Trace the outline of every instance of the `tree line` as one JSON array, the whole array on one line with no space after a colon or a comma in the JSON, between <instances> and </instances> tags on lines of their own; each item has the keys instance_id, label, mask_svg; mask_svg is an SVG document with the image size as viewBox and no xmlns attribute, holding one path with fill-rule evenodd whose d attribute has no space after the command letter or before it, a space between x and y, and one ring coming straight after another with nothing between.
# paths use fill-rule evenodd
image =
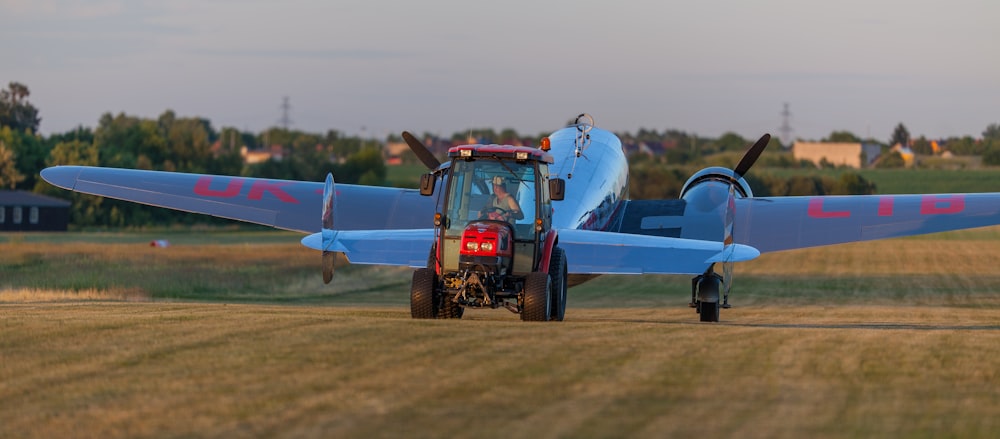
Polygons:
<instances>
[{"instance_id":1,"label":"tree line","mask_svg":"<svg viewBox=\"0 0 1000 439\"><path fill-rule=\"evenodd\" d=\"M28 86L13 81L0 94L0 188L26 190L72 200L71 221L75 226L88 227L158 226L213 221L205 217L65 191L53 187L40 179L39 172L50 165L85 165L296 180L322 181L331 171L339 182L378 185L385 184L387 171L383 143L402 141L394 135L380 141L347 135L333 129L321 134L274 127L257 134L230 127L215 128L207 118L179 116L169 109L155 119L108 113L102 115L95 128L81 126L66 132L42 136L37 133L41 119L39 110L30 103ZM676 198L684 181L699 167L715 165L733 167L751 140L729 132L718 138L699 137L679 130L662 131L641 129L636 133L617 133L630 154L632 198ZM855 172L845 171L838 177L800 177L782 178L755 173L747 178L756 195L872 194L876 187ZM459 132L446 139L424 134L427 144L440 150L471 137L482 143L533 144L542 136L523 136L509 128L500 131L484 128ZM982 154L984 163L1000 164L1000 125L992 124L983 132L983 139L958 138L941 141L954 154ZM788 154L770 152L762 157L756 167L810 167L816 164L797 162ZM903 124L898 125L889 142L909 145L922 153L927 139L911 140ZM243 151L274 151L270 159L257 163L245 162ZM823 141L863 141L848 131L836 131ZM782 151L781 140L774 138L769 150ZM638 153L643 146L652 146L656 154ZM404 153L403 162L417 162L411 153ZM889 144L865 139L888 148Z\"/></svg>"}]
</instances>

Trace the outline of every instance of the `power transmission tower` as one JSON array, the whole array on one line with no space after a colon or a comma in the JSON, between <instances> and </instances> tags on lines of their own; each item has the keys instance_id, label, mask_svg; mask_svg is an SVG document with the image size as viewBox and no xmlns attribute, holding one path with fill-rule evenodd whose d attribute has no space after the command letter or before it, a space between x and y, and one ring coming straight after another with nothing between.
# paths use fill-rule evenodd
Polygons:
<instances>
[{"instance_id":1,"label":"power transmission tower","mask_svg":"<svg viewBox=\"0 0 1000 439\"><path fill-rule=\"evenodd\" d=\"M278 123L287 131L288 130L292 122L289 116L289 112L291 109L291 107L288 96L284 96L282 105L280 107L282 110L282 116Z\"/></svg>"},{"instance_id":2,"label":"power transmission tower","mask_svg":"<svg viewBox=\"0 0 1000 439\"><path fill-rule=\"evenodd\" d=\"M784 144L788 147L793 143L791 138L791 134L793 130L790 124L790 118L792 114L789 109L789 104L784 102L783 107L783 111L780 113L783 119L782 125L778 128L781 134L781 139Z\"/></svg>"}]
</instances>

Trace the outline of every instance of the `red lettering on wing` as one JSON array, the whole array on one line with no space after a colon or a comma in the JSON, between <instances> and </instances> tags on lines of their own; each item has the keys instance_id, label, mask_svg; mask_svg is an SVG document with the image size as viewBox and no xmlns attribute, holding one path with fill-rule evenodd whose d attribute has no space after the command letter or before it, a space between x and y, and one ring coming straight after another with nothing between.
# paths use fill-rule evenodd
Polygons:
<instances>
[{"instance_id":1,"label":"red lettering on wing","mask_svg":"<svg viewBox=\"0 0 1000 439\"><path fill-rule=\"evenodd\" d=\"M921 215L951 214L958 213L963 211L965 207L964 195L923 195L921 202Z\"/></svg>"},{"instance_id":2,"label":"red lettering on wing","mask_svg":"<svg viewBox=\"0 0 1000 439\"><path fill-rule=\"evenodd\" d=\"M894 209L894 197L882 197L879 199L878 212L878 216L892 216Z\"/></svg>"},{"instance_id":3,"label":"red lettering on wing","mask_svg":"<svg viewBox=\"0 0 1000 439\"><path fill-rule=\"evenodd\" d=\"M281 188L294 183L290 182L271 182L262 180L258 180L253 182L248 195L248 199L255 200L261 200L264 192L268 192L282 201L288 203L299 204L298 200L290 195Z\"/></svg>"},{"instance_id":4,"label":"red lettering on wing","mask_svg":"<svg viewBox=\"0 0 1000 439\"><path fill-rule=\"evenodd\" d=\"M850 211L823 211L824 197L815 197L810 199L807 213L810 218L846 218L851 216Z\"/></svg>"},{"instance_id":5,"label":"red lettering on wing","mask_svg":"<svg viewBox=\"0 0 1000 439\"><path fill-rule=\"evenodd\" d=\"M211 184L213 180L213 176L204 176L199 178L194 189L194 193L204 196L210 197L229 198L234 197L239 194L242 188L244 180L237 178L230 179L225 189L223 190L217 190L211 189Z\"/></svg>"}]
</instances>

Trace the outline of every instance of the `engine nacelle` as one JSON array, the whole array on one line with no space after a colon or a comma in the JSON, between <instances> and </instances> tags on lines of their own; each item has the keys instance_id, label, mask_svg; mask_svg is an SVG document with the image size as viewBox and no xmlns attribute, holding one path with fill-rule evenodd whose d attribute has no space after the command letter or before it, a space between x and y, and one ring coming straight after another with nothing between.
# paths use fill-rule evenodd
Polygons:
<instances>
[{"instance_id":1,"label":"engine nacelle","mask_svg":"<svg viewBox=\"0 0 1000 439\"><path fill-rule=\"evenodd\" d=\"M732 169L720 167L709 167L701 170L688 179L682 188L680 198L685 199L691 190L705 182L716 182L723 183L727 188L734 185L736 197L740 198L753 196L751 189L745 180L742 176L737 176Z\"/></svg>"},{"instance_id":2,"label":"engine nacelle","mask_svg":"<svg viewBox=\"0 0 1000 439\"><path fill-rule=\"evenodd\" d=\"M752 190L743 178L737 176L733 170L721 167L710 167L701 170L693 175L683 186L680 197L689 203L687 205L701 212L709 212L726 205L731 187L736 198L753 197Z\"/></svg>"}]
</instances>

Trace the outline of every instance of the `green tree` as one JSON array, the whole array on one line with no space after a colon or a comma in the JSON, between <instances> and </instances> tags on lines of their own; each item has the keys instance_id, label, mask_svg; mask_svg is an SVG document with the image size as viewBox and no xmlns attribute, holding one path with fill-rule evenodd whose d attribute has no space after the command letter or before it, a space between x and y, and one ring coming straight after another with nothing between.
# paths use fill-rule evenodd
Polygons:
<instances>
[{"instance_id":1,"label":"green tree","mask_svg":"<svg viewBox=\"0 0 1000 439\"><path fill-rule=\"evenodd\" d=\"M859 174L855 172L843 172L840 176L833 188L828 193L838 195L867 195L876 193L876 184L865 179Z\"/></svg>"},{"instance_id":2,"label":"green tree","mask_svg":"<svg viewBox=\"0 0 1000 439\"><path fill-rule=\"evenodd\" d=\"M37 108L27 101L30 92L27 86L17 82L9 82L7 90L0 90L0 126L4 126L9 127L17 131L29 131L33 133L37 132L40 121Z\"/></svg>"},{"instance_id":3,"label":"green tree","mask_svg":"<svg viewBox=\"0 0 1000 439\"><path fill-rule=\"evenodd\" d=\"M1000 124L995 123L989 125L982 133L984 140L1000 140Z\"/></svg>"},{"instance_id":4,"label":"green tree","mask_svg":"<svg viewBox=\"0 0 1000 439\"><path fill-rule=\"evenodd\" d=\"M33 133L29 130L19 130L4 125L0 130L0 139L13 154L16 159L15 166L19 173L24 177L18 185L18 188L30 189L34 186L38 178L38 174L45 164L45 159L48 155L48 150L46 145L42 140L41 136Z\"/></svg>"},{"instance_id":5,"label":"green tree","mask_svg":"<svg viewBox=\"0 0 1000 439\"><path fill-rule=\"evenodd\" d=\"M351 183L360 183L364 178L365 184L374 185L380 185L384 184L387 171L385 163L380 150L376 148L366 148L352 155L341 165L335 167L334 175L338 182ZM313 180L320 180L320 177Z\"/></svg>"},{"instance_id":6,"label":"green tree","mask_svg":"<svg viewBox=\"0 0 1000 439\"><path fill-rule=\"evenodd\" d=\"M207 173L215 157L212 150L212 144L215 139L216 135L209 121L199 118L177 118L172 110L167 110L158 119L156 124L159 130L159 135L165 142L165 157L161 158L165 169L168 160L177 171L197 173ZM157 158L150 156L154 166L158 163Z\"/></svg>"},{"instance_id":7,"label":"green tree","mask_svg":"<svg viewBox=\"0 0 1000 439\"><path fill-rule=\"evenodd\" d=\"M1000 166L1000 148L991 148L986 151L982 156L982 164L989 166Z\"/></svg>"},{"instance_id":8,"label":"green tree","mask_svg":"<svg viewBox=\"0 0 1000 439\"><path fill-rule=\"evenodd\" d=\"M721 151L737 151L742 152L749 146L749 142L736 133L728 132L721 136L716 143Z\"/></svg>"},{"instance_id":9,"label":"green tree","mask_svg":"<svg viewBox=\"0 0 1000 439\"><path fill-rule=\"evenodd\" d=\"M776 195L796 196L819 195L824 195L822 180L813 177L805 176L792 176L788 181L786 193Z\"/></svg>"},{"instance_id":10,"label":"green tree","mask_svg":"<svg viewBox=\"0 0 1000 439\"><path fill-rule=\"evenodd\" d=\"M966 136L959 138L951 138L947 139L946 146L949 151L956 155L979 155L984 153L986 149L985 142L978 142L970 136Z\"/></svg>"},{"instance_id":11,"label":"green tree","mask_svg":"<svg viewBox=\"0 0 1000 439\"><path fill-rule=\"evenodd\" d=\"M905 161L900 153L896 151L892 151L882 155L883 157L876 161L875 168L901 168L905 167Z\"/></svg>"},{"instance_id":12,"label":"green tree","mask_svg":"<svg viewBox=\"0 0 1000 439\"><path fill-rule=\"evenodd\" d=\"M7 148L4 142L0 139L0 188L14 190L19 183L26 178L19 172L16 166L16 157L13 151Z\"/></svg>"},{"instance_id":13,"label":"green tree","mask_svg":"<svg viewBox=\"0 0 1000 439\"><path fill-rule=\"evenodd\" d=\"M849 131L844 130L840 131L833 131L828 138L822 141L828 142L851 143L860 143L861 139Z\"/></svg>"},{"instance_id":14,"label":"green tree","mask_svg":"<svg viewBox=\"0 0 1000 439\"><path fill-rule=\"evenodd\" d=\"M903 146L908 146L910 138L910 133L902 123L899 123L894 130L890 139L889 145L892 146L899 144Z\"/></svg>"},{"instance_id":15,"label":"green tree","mask_svg":"<svg viewBox=\"0 0 1000 439\"><path fill-rule=\"evenodd\" d=\"M920 137L914 140L911 148L915 153L920 154L928 155L933 154L933 148L930 141L924 136L920 136Z\"/></svg>"},{"instance_id":16,"label":"green tree","mask_svg":"<svg viewBox=\"0 0 1000 439\"><path fill-rule=\"evenodd\" d=\"M98 126L94 133L94 144L100 152L101 166L135 169L139 156L146 156L156 169L172 170L164 164L171 159L171 154L166 141L160 134L160 128L156 121L129 116L121 113L116 116L106 113L101 118Z\"/></svg>"}]
</instances>

